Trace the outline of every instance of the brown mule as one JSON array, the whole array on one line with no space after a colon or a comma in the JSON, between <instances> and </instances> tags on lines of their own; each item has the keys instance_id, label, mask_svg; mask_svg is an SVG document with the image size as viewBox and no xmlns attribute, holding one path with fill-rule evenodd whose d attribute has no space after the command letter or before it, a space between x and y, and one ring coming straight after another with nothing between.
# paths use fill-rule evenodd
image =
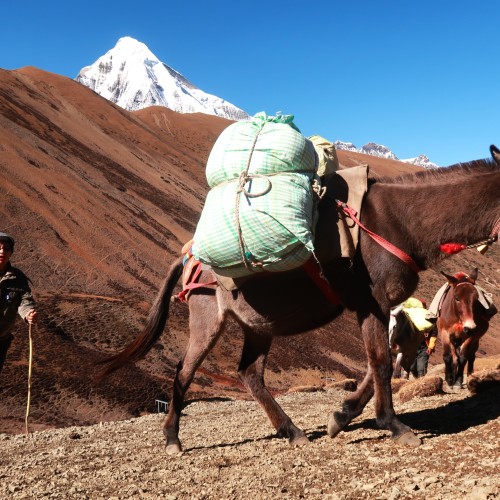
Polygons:
<instances>
[{"instance_id":1,"label":"brown mule","mask_svg":"<svg viewBox=\"0 0 500 500\"><path fill-rule=\"evenodd\" d=\"M185 396L196 371L221 334L228 318L236 319L244 333L244 345L238 370L239 376L252 395L261 405L280 436L287 437L292 445L307 443L308 439L304 432L295 425L275 400L264 384L264 368L273 337L304 333L331 321L340 315L344 307L356 311L364 342L368 363L367 374L357 390L345 400L341 410L333 413L328 424L328 435L335 436L360 414L374 395L376 419L380 428L389 430L396 441L410 445L419 445L420 439L395 415L391 389L392 364L387 332L390 307L405 301L414 291L418 282L418 274L402 261L383 248L365 232L361 232L359 244L352 268L342 270L330 259L338 216L335 200L326 196L320 203L315 245L324 273L341 299L343 307L330 303L302 269L281 273L258 274L235 293L222 288L193 290L189 299L190 337L185 356L179 361L173 387L171 403L163 427L168 453L180 452L179 423ZM440 245L449 241L465 245L480 241L490 236L500 215L500 168L496 161L482 160L464 165L425 171L395 179L380 179L371 182L363 203L361 220L364 225L410 255L422 270L434 265L444 257ZM162 334L169 314L169 304L174 288L182 273L182 262L179 258L173 264L151 310L143 331L128 347L107 361L103 377L128 362L137 361L149 351ZM328 193L335 193L337 188L334 175L326 180ZM207 270L200 281L212 281L215 277ZM492 154L500 158L500 152L492 146Z\"/></svg>"},{"instance_id":2,"label":"brown mule","mask_svg":"<svg viewBox=\"0 0 500 500\"><path fill-rule=\"evenodd\" d=\"M480 303L478 290L475 285L479 270L475 268L471 274L459 273L453 276L442 273L447 279L450 286L442 300L437 323L439 335L443 348L443 358L445 365L445 380L452 391L462 388L465 364L467 366L467 377L473 372L475 356L481 338L489 328L489 320L496 312L496 308L492 305L488 310Z\"/></svg>"}]
</instances>

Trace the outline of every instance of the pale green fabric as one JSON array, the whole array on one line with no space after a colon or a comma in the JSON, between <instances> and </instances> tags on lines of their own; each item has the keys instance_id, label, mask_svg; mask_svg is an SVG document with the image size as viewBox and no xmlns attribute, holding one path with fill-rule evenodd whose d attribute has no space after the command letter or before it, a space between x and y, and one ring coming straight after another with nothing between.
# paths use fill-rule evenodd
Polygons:
<instances>
[{"instance_id":1,"label":"pale green fabric","mask_svg":"<svg viewBox=\"0 0 500 500\"><path fill-rule=\"evenodd\" d=\"M225 129L218 138L212 149L207 162L206 171L207 180L210 187L216 186L222 182L238 178L249 164L248 174L271 174L279 172L303 172L312 174L316 172L316 154L313 144L301 134L293 123L293 115L288 115L273 117L262 112L257 114L249 121L236 122Z\"/></svg>"},{"instance_id":2,"label":"pale green fabric","mask_svg":"<svg viewBox=\"0 0 500 500\"><path fill-rule=\"evenodd\" d=\"M215 143L207 164L207 179L211 188L208 194L193 240L192 252L196 259L211 266L218 275L235 278L263 271L284 271L298 267L307 261L313 250L313 235L316 211L312 186L316 168L316 155L313 144L303 136L294 125L291 116L268 117L265 113L259 113L251 121L235 123L227 128ZM240 176L249 166L242 193L237 194L240 186Z\"/></svg>"}]
</instances>

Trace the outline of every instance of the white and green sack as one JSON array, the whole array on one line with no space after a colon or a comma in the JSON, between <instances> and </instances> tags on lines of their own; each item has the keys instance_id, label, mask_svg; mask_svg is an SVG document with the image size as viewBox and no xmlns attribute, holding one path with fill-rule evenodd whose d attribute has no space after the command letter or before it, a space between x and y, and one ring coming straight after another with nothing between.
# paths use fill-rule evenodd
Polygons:
<instances>
[{"instance_id":1,"label":"white and green sack","mask_svg":"<svg viewBox=\"0 0 500 500\"><path fill-rule=\"evenodd\" d=\"M193 239L192 254L200 261L211 266L217 274L234 278L262 271L284 271L298 267L306 262L313 251L313 236L316 214L312 181L316 178L317 158L313 144L303 136L293 123L293 116L268 116L264 113L258 113L249 121L235 123L226 128L219 137L211 152L207 163L206 174L210 189Z\"/></svg>"}]
</instances>

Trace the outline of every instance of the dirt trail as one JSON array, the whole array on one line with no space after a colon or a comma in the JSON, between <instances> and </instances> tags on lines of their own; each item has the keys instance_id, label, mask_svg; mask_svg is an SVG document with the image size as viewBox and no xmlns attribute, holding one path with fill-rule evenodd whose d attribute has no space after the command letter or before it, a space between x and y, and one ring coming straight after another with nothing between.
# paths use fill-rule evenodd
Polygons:
<instances>
[{"instance_id":1,"label":"dirt trail","mask_svg":"<svg viewBox=\"0 0 500 500\"><path fill-rule=\"evenodd\" d=\"M2 450L0 461L0 498L157 499L278 499L318 498L337 499L377 498L382 499L428 498L443 499L494 499L500 495L499 459L500 453L499 391L472 396L466 389L457 394L442 394L401 403L395 395L396 408L403 421L414 429L423 442L422 447L411 449L397 446L390 438L389 433L376 428L372 405L333 441L325 432L329 412L338 407L347 393L336 388L314 392L290 393L278 399L297 425L305 430L311 441L310 446L291 449L286 440L275 437L273 430L259 406L252 401L219 400L191 402L183 412L180 435L185 451L180 456L166 456L161 428L162 414L153 414L131 420L38 432L28 435L0 435Z\"/></svg>"}]
</instances>

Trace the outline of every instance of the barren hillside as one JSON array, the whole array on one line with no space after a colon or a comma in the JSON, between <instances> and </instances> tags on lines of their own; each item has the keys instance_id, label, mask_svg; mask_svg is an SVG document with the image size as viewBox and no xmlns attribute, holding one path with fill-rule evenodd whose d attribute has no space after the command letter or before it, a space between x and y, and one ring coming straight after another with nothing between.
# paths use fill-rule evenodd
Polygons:
<instances>
[{"instance_id":1,"label":"barren hillside","mask_svg":"<svg viewBox=\"0 0 500 500\"><path fill-rule=\"evenodd\" d=\"M150 108L134 113L125 112L75 81L30 67L14 71L0 70L0 230L11 233L17 240L13 263L29 274L41 310L40 321L33 331L34 345L31 418L34 429L82 425L131 417L155 409L155 399L167 399L173 372L186 343L187 314L185 305L174 305L168 331L157 348L143 361L112 376L105 384L96 385L91 381L97 361L135 337L171 261L179 255L182 246L192 236L207 190L203 169L213 142L230 121L207 115L181 115L164 108ZM268 383L275 392L285 391L289 386L319 381L323 378L361 377L364 367L364 354L353 315L347 314L340 320L309 335L275 342L269 361ZM16 337L1 376L0 432L19 432L23 431L27 381L27 327L19 321L15 333ZM232 327L203 365L196 378L190 397L227 396L246 398L235 376L241 342L238 330ZM472 250L452 258L439 267L451 272L481 268L480 284L498 297L500 286L500 254L497 247L484 257ZM339 150L340 161L345 167L368 162L373 175L395 175L419 169L402 163ZM480 357L500 352L500 320L497 316L481 346ZM443 281L438 269L423 272L419 294L429 301ZM438 350L432 362L440 362Z\"/></svg>"}]
</instances>

